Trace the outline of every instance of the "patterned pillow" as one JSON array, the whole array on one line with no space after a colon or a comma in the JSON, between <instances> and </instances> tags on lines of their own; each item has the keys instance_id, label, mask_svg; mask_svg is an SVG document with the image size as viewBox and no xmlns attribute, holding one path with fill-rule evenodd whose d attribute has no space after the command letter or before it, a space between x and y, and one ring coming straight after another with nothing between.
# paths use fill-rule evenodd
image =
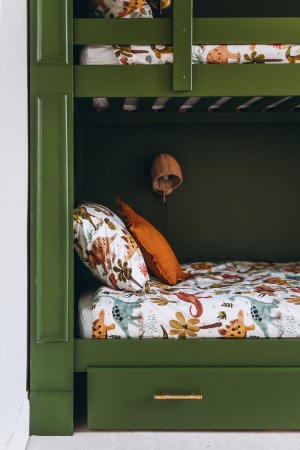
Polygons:
<instances>
[{"instance_id":1,"label":"patterned pillow","mask_svg":"<svg viewBox=\"0 0 300 450\"><path fill-rule=\"evenodd\" d=\"M146 0L88 0L88 6L94 13L97 17L108 18L151 18L153 17L151 9Z\"/></svg>"},{"instance_id":2,"label":"patterned pillow","mask_svg":"<svg viewBox=\"0 0 300 450\"><path fill-rule=\"evenodd\" d=\"M74 243L76 251L83 262L92 272L97 278L113 289L126 290L136 292L148 291L149 285L149 275L142 255L138 246L133 238L127 230L123 221L109 209L99 204L84 202L79 207L74 210Z\"/></svg>"}]
</instances>

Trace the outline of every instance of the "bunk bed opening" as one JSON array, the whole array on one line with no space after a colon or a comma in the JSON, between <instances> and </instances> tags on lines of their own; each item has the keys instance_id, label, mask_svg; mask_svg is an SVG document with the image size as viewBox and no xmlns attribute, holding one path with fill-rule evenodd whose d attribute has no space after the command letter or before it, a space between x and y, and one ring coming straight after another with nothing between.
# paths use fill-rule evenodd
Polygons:
<instances>
[{"instance_id":1,"label":"bunk bed opening","mask_svg":"<svg viewBox=\"0 0 300 450\"><path fill-rule=\"evenodd\" d=\"M298 233L300 222L300 211L296 201L300 187L297 175L300 161L297 138L299 114L291 111L288 105L297 105L298 99L274 98L263 98L249 104L252 108L258 102L256 110L247 113L237 112L237 106L248 100L244 98L223 99L213 98L193 99L196 106L199 102L199 112L180 112L183 105L191 99L167 98L163 109L152 109L159 100L146 98L135 99L136 112L124 110L125 98L113 98L112 107L101 113L93 111L91 99L79 100L77 105L75 151L75 207L84 199L104 205L117 212L116 198L122 198L166 236L181 263L200 261L234 261L279 262L300 261L300 251ZM161 152L173 154L182 167L184 180L182 185L165 203L152 191L150 168L155 157ZM96 291L97 283L76 258L76 300L83 286L92 286ZM227 110L218 113L210 106L217 104L220 109L227 106ZM138 104L144 105L144 112L138 112ZM281 112L284 102L289 110ZM264 111L258 111L259 105L264 107ZM166 107L170 101L173 109Z\"/></svg>"},{"instance_id":2,"label":"bunk bed opening","mask_svg":"<svg viewBox=\"0 0 300 450\"><path fill-rule=\"evenodd\" d=\"M175 0L171 8L152 18L142 4L137 4L138 20L103 20L103 18L124 18L123 10L117 13L101 1L88 20L80 12L74 22L75 61L84 65L74 65L75 109L79 139L77 158L78 163L76 200L89 199L107 205L113 209L114 198L127 196L144 214L148 212L154 223L168 238L182 262L199 260L199 254L206 260L231 260L297 261L298 249L293 243L287 246L285 229L298 226L299 211L290 207L282 228L279 224L270 233L270 224L277 220L276 200L290 191L290 185L285 192L275 180L280 178L280 148L284 148L281 133L292 132L288 139L293 142L299 118L298 58L297 33L299 17L268 17L267 8L257 6L257 12L249 18L246 11L239 9L229 18L222 13L212 18L209 9L200 9L200 3L190 1L183 3ZM163 210L148 188L149 174L145 170L159 150L154 150L156 146L169 147L177 159L184 153L187 173L192 174L190 188L175 194L180 202L168 201L168 208ZM198 197L203 216L197 212L189 233L181 237L177 230L183 230ZM220 192L231 201L222 202L218 211L210 195ZM96 168L104 165L112 170L104 170L100 180L104 186L99 199L97 192L99 185ZM207 174L216 173L215 186L206 197L203 188L213 183ZM298 164L294 145L289 150L293 155L291 168ZM190 236L197 235L199 222L203 232L195 244ZM204 173L205 186L195 168L202 166ZM140 44L139 49L123 43L124 35L128 42ZM261 194L260 209L251 211ZM111 53L107 60L100 55L103 49L105 53L110 49ZM171 55L162 64L161 53ZM144 59L135 59L134 54L145 54ZM227 42L231 44L216 46L214 42ZM195 50L202 54L196 62ZM226 240L222 238L222 226L225 230ZM278 44L274 42L292 42L296 44ZM250 181L252 175L256 181L253 187ZM245 158L245 172L240 168ZM183 203L183 214L177 213ZM253 39L260 44L248 44ZM272 170L266 170L267 160ZM97 144L105 151L97 151ZM127 12L129 2L123 5ZM110 46L117 41L122 43Z\"/></svg>"},{"instance_id":3,"label":"bunk bed opening","mask_svg":"<svg viewBox=\"0 0 300 450\"><path fill-rule=\"evenodd\" d=\"M117 211L116 198L120 197L151 222L168 238L180 262L234 260L281 262L300 261L299 237L300 211L298 199L300 187L298 172L300 157L298 149L298 113L289 109L290 99L286 99L270 110L266 107L284 99L263 98L263 112L258 108L251 112L236 112L236 105L245 102L245 98L228 99L228 110L218 112L210 109L220 98L198 99L193 104L203 101L205 106L197 111L180 112L183 99L173 98L167 100L164 107L155 111L152 107L158 99L138 98L136 104L145 105L143 110L128 111L124 109L125 97L112 99L111 108L99 113L93 109L92 98L76 100L75 139L75 206L83 199L95 201ZM267 371L279 365L290 367L299 364L298 339L223 339L189 339L184 342L179 339L84 339L80 337L79 320L77 316L75 338L75 372L76 424L81 427L89 416L89 428L115 427L115 421L106 422L96 409L92 396L98 398L92 385L90 366L101 369L94 382L99 382L107 367L111 368L110 377L117 373L126 377L126 367L135 366L137 375L157 367L160 374L163 366L167 376L175 375L173 367L182 368L185 374L210 367L220 375L222 368L244 367L247 374L249 365L262 367ZM163 151L176 157L182 168L184 179L182 186L167 199L166 205L152 191L150 169L155 156ZM78 311L78 299L84 285L98 289L97 282L75 257L75 311ZM133 419L128 426L120 419L121 427L138 427ZM157 429L161 425L151 419L149 423ZM143 420L141 428L148 428ZM173 108L166 109L169 101ZM235 104L229 109L232 99ZM226 101L219 106L225 108ZM287 109L282 111L285 101Z\"/></svg>"}]
</instances>

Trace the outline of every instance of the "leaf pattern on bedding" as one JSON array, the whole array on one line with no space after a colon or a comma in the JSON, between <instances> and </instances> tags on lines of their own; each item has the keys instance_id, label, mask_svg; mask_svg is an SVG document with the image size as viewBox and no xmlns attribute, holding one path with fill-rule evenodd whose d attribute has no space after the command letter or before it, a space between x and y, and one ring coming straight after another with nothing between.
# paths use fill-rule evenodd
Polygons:
<instances>
[{"instance_id":1,"label":"leaf pattern on bedding","mask_svg":"<svg viewBox=\"0 0 300 450\"><path fill-rule=\"evenodd\" d=\"M190 278L171 287L164 284L152 277L148 293L133 292L121 292L102 286L95 295L93 313L95 322L98 318L100 311L104 309L107 324L115 323L115 328L107 331L107 338L171 338L175 339L204 338L300 338L300 262L284 263L225 262L227 263L194 263L182 266L183 270L190 273ZM225 284L227 288L215 288Z\"/></svg>"},{"instance_id":2,"label":"leaf pattern on bedding","mask_svg":"<svg viewBox=\"0 0 300 450\"><path fill-rule=\"evenodd\" d=\"M192 45L192 63L195 64L292 64L300 62L300 44L290 45L281 45L277 47L273 45L259 45L255 44L247 45ZM164 64L173 63L173 47L170 45L150 45L152 46L128 44L126 45L113 45L112 47L115 54L121 64L133 65L138 64ZM98 51L101 52L101 47Z\"/></svg>"}]
</instances>

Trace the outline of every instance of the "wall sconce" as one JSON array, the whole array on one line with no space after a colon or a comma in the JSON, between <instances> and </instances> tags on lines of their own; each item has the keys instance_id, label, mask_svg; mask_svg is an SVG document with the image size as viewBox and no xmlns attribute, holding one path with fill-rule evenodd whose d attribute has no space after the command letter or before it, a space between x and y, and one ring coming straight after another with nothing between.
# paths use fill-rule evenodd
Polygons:
<instances>
[{"instance_id":1,"label":"wall sconce","mask_svg":"<svg viewBox=\"0 0 300 450\"><path fill-rule=\"evenodd\" d=\"M150 0L150 5L155 9L159 9L161 14L163 9L166 9L170 7L172 2L172 0Z\"/></svg>"},{"instance_id":2,"label":"wall sconce","mask_svg":"<svg viewBox=\"0 0 300 450\"><path fill-rule=\"evenodd\" d=\"M153 189L157 194L162 196L165 204L166 196L170 194L173 190L180 186L183 180L181 168L175 158L168 154L159 154L154 161L152 165L151 171L152 177L152 185Z\"/></svg>"}]
</instances>

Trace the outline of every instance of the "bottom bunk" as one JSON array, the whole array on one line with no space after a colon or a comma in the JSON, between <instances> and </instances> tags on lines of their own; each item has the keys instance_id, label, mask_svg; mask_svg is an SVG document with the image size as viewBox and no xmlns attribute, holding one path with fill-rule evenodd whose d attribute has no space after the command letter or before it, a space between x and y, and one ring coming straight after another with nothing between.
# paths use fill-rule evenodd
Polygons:
<instances>
[{"instance_id":1,"label":"bottom bunk","mask_svg":"<svg viewBox=\"0 0 300 450\"><path fill-rule=\"evenodd\" d=\"M116 198L121 197L165 235L179 261L214 261L207 268L193 267L197 276L188 278L178 286L165 283L144 294L151 311L145 313L128 326L129 335L138 339L116 339L112 335L125 337L126 333L120 326L120 310L113 310L115 300L107 300L114 286L101 289L99 302L88 308L89 330L101 311L105 312L104 325L115 327L108 330L107 339L81 339L77 303L80 293L92 285L95 292L100 286L76 256L74 296L72 282L66 286L65 273L73 280L73 242L67 240L61 229L64 196L52 207L52 192L57 185L65 194L72 191L72 186L57 183L57 173L65 168L58 145L53 147L56 163L53 167L51 149L38 160L41 188L45 205L37 217L37 231L43 216L42 241L47 257L43 255L43 291L39 283L39 296L33 307L31 364L34 369L31 376L31 432L38 434L69 434L73 432L72 414L74 397L76 415L81 412L86 417L90 428L111 429L300 429L300 420L297 413L299 401L297 386L300 364L300 349L298 312L300 243L299 170L300 163L298 113L283 110L255 113L203 113L212 102L209 98L199 113L176 114L176 107L169 114L123 113L123 100L115 105L118 112L96 113L91 110L92 99L88 99L88 112L80 101L77 110L75 132L74 207L86 198L117 212ZM183 184L164 201L152 189L151 166L158 153L168 153L175 157L182 169ZM233 322L242 316L247 332L247 339L223 339ZM115 257L115 277L109 280L121 287L122 275L130 275L125 266L120 267ZM165 396L202 395L202 399L183 398L155 400L154 395ZM116 234L110 215L104 217L100 231L107 225L112 237ZM90 262L102 270L102 266L95 264L99 255L89 249ZM260 315L270 319L266 331L272 339L267 339ZM152 323L151 313L166 313L164 318ZM243 407L243 413L233 414L229 403ZM51 265L53 245L59 266ZM211 330L213 339L196 339ZM88 391L78 406L80 388ZM139 287L131 280L137 290L131 299L140 298ZM193 296L194 302L188 303L182 293ZM189 339L182 338L189 328L191 335ZM144 279L132 276L141 286ZM90 227L99 223L92 216ZM121 290L112 296L120 300ZM73 306L75 314L75 328L73 332ZM203 328L218 322L221 326ZM236 261L222 265L217 261ZM161 323L169 336L165 339ZM241 104L240 99L235 99L234 105ZM193 270L183 265L185 271Z\"/></svg>"},{"instance_id":2,"label":"bottom bunk","mask_svg":"<svg viewBox=\"0 0 300 450\"><path fill-rule=\"evenodd\" d=\"M181 265L183 270L191 276L175 285L151 280L149 292L119 291L113 285L100 287L76 256L75 267L75 412L92 429L300 429L298 380L300 373L299 307L300 213L298 198L300 190L297 113L283 112L279 103L273 112L236 114L223 112L223 116L204 112L206 117L193 114L177 114L175 108L160 114L151 114L150 99L140 99L139 104L147 100L150 113L123 113L123 99L114 99L115 109L103 114L92 113L91 99L78 102L78 116L75 159L76 207L82 199L94 201L117 212L116 198L121 197L166 236L180 262L191 261L214 261L206 264ZM183 183L165 202L152 191L151 166L157 154L166 152L174 156L182 167ZM91 339L93 323L103 318L106 339ZM122 323L121 302L135 306L127 328ZM225 339L231 331L239 333L234 324L240 325L247 339ZM201 99L205 103L203 111L216 99ZM97 218L91 218L90 229L97 225ZM244 99L235 98L233 110ZM90 262L95 263L96 254L89 253ZM264 105L274 103L275 99L264 99ZM111 238L117 230L110 228ZM234 406L244 412L236 414Z\"/></svg>"},{"instance_id":3,"label":"bottom bunk","mask_svg":"<svg viewBox=\"0 0 300 450\"><path fill-rule=\"evenodd\" d=\"M184 272L190 274L190 278L180 282L175 286L168 286L152 278L149 293L135 293L128 291L117 291L105 286L98 289L85 292L79 297L78 308L80 334L82 338L110 339L133 338L143 339L148 338L178 339L195 338L300 338L300 275L300 263L262 263L228 262L223 264L211 263L195 263L181 266Z\"/></svg>"}]
</instances>

